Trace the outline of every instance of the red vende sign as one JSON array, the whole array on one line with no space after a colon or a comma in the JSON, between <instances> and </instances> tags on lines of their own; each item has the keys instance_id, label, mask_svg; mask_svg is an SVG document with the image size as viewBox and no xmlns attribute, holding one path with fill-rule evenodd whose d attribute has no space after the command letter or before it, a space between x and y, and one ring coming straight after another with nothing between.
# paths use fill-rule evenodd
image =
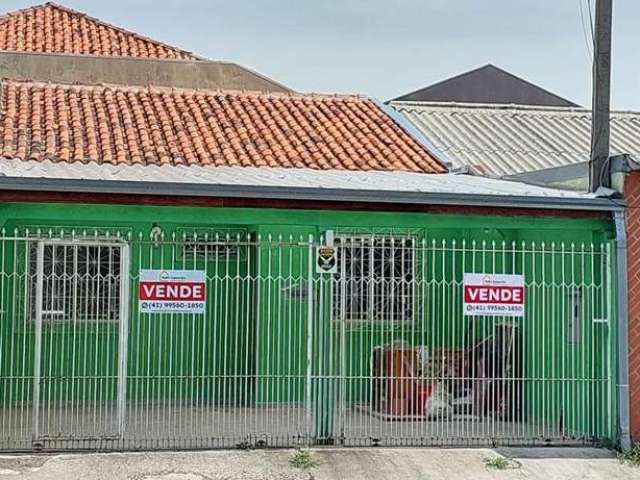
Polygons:
<instances>
[{"instance_id":1,"label":"red vende sign","mask_svg":"<svg viewBox=\"0 0 640 480\"><path fill-rule=\"evenodd\" d=\"M490 304L494 303L507 304L522 304L524 299L524 287L498 286L489 286L465 285L464 290L464 302L471 303Z\"/></svg>"},{"instance_id":2,"label":"red vende sign","mask_svg":"<svg viewBox=\"0 0 640 480\"><path fill-rule=\"evenodd\" d=\"M206 276L204 271L196 270L140 270L138 296L140 313L178 313L201 314L206 312Z\"/></svg>"},{"instance_id":3,"label":"red vende sign","mask_svg":"<svg viewBox=\"0 0 640 480\"><path fill-rule=\"evenodd\" d=\"M139 288L139 300L163 300L186 301L205 301L205 284L198 282L185 282L181 283L167 282L141 282Z\"/></svg>"},{"instance_id":4,"label":"red vende sign","mask_svg":"<svg viewBox=\"0 0 640 480\"><path fill-rule=\"evenodd\" d=\"M465 315L490 316L524 316L525 297L524 277L520 275L506 274L487 274L465 273L463 284L463 309Z\"/></svg>"}]
</instances>

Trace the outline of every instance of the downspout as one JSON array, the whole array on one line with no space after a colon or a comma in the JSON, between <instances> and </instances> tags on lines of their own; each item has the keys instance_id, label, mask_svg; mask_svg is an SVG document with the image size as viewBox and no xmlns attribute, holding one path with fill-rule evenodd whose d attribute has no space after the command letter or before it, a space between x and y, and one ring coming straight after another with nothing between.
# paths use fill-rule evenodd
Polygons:
<instances>
[{"instance_id":1,"label":"downspout","mask_svg":"<svg viewBox=\"0 0 640 480\"><path fill-rule=\"evenodd\" d=\"M617 350L618 358L618 380L617 378L619 437L620 447L624 450L631 448L629 412L629 373L628 328L627 263L627 241L625 215L625 211L615 211L614 216L616 236L617 252L616 258L617 264L617 330L618 346Z\"/></svg>"}]
</instances>

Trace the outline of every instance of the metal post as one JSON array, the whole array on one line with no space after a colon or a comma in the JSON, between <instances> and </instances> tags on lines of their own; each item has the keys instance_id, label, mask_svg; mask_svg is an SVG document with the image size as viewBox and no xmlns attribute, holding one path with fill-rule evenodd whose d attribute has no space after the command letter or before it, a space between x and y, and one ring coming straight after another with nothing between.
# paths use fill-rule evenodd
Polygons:
<instances>
[{"instance_id":1,"label":"metal post","mask_svg":"<svg viewBox=\"0 0 640 480\"><path fill-rule=\"evenodd\" d=\"M36 274L36 316L35 320L34 351L33 396L33 419L34 441L38 440L40 436L39 424L41 366L42 321L43 283L44 257L44 242L38 240L37 247ZM26 242L26 248L28 248L28 242Z\"/></svg>"},{"instance_id":2,"label":"metal post","mask_svg":"<svg viewBox=\"0 0 640 480\"><path fill-rule=\"evenodd\" d=\"M306 393L306 405L305 432L307 440L307 444L311 445L312 405L312 380L313 358L313 268L314 264L313 237L311 234L308 239L308 261L307 284L307 340Z\"/></svg>"},{"instance_id":3,"label":"metal post","mask_svg":"<svg viewBox=\"0 0 640 480\"><path fill-rule=\"evenodd\" d=\"M339 442L344 445L345 437L346 396L347 355L346 340L346 264L343 258L339 264L340 272L340 291L339 304L340 312L339 316L340 330L339 365L340 396L339 399ZM333 304L332 302L331 315L333 315ZM334 295L331 296L333 302ZM341 245L342 249L345 246Z\"/></svg>"},{"instance_id":4,"label":"metal post","mask_svg":"<svg viewBox=\"0 0 640 480\"><path fill-rule=\"evenodd\" d=\"M628 317L627 274L627 247L625 213L617 210L614 214L616 233L617 253L616 257L617 265L617 311L618 317L617 330L618 347L617 351L618 363L618 410L620 445L624 450L631 447L629 415L629 370L628 357L629 353L628 344Z\"/></svg>"},{"instance_id":5,"label":"metal post","mask_svg":"<svg viewBox=\"0 0 640 480\"><path fill-rule=\"evenodd\" d=\"M127 359L129 304L129 245L125 245L121 248L120 257L120 281L121 285L120 294L119 342L118 385L117 395L118 401L117 409L118 433L120 436L124 435L126 416L126 393Z\"/></svg>"}]
</instances>

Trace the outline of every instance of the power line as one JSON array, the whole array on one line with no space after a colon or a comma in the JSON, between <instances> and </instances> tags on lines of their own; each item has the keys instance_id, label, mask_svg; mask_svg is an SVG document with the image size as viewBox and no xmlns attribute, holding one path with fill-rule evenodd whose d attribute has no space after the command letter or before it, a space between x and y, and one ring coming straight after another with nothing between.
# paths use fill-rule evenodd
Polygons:
<instances>
[{"instance_id":1,"label":"power line","mask_svg":"<svg viewBox=\"0 0 640 480\"><path fill-rule=\"evenodd\" d=\"M589 16L589 24L591 36L591 43L593 46L595 42L594 25L594 21L593 17L591 0L585 0L587 4Z\"/></svg>"},{"instance_id":2,"label":"power line","mask_svg":"<svg viewBox=\"0 0 640 480\"><path fill-rule=\"evenodd\" d=\"M590 61L594 60L593 59L593 48L594 38L592 17L590 1L586 0L589 11L589 25L591 33L591 41L589 41L589 33L588 35L585 19L585 14L583 6L583 0L578 0L580 13L580 18L582 26L583 35L587 51L587 55Z\"/></svg>"}]
</instances>

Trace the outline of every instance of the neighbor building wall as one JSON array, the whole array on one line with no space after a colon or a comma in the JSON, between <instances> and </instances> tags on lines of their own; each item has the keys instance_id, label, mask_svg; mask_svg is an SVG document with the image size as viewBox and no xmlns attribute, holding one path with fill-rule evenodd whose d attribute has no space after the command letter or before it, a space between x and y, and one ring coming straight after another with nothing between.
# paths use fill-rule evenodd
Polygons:
<instances>
[{"instance_id":1,"label":"neighbor building wall","mask_svg":"<svg viewBox=\"0 0 640 480\"><path fill-rule=\"evenodd\" d=\"M632 439L640 442L640 172L629 173L625 182L625 195L627 203L627 219L628 294L629 314L629 366L630 396L630 428Z\"/></svg>"}]
</instances>

